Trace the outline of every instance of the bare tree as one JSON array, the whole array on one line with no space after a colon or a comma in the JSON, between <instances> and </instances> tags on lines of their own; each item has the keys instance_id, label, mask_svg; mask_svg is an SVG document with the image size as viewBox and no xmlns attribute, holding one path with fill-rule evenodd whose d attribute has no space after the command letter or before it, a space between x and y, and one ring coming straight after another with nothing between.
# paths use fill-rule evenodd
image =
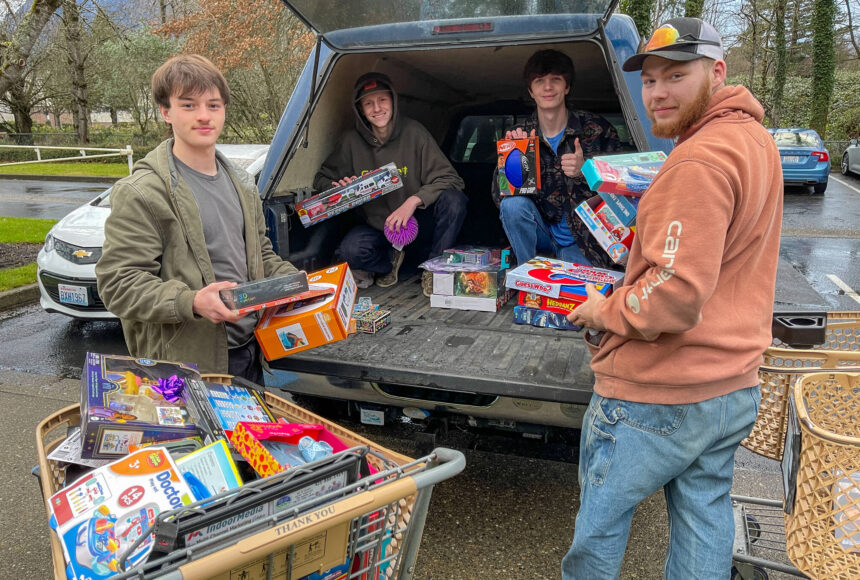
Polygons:
<instances>
[{"instance_id":1,"label":"bare tree","mask_svg":"<svg viewBox=\"0 0 860 580\"><path fill-rule=\"evenodd\" d=\"M43 29L48 21L58 8L62 0L33 0L32 5L14 27L13 32L0 31L0 94L6 94L15 83L20 82L32 50ZM14 16L14 11L7 1L4 6L10 17Z\"/></svg>"}]
</instances>

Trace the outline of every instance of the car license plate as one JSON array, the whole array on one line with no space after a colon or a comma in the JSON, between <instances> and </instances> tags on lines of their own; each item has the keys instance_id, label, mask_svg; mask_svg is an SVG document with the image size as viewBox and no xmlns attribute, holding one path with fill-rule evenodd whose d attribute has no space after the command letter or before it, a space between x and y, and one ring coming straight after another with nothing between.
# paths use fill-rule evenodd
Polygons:
<instances>
[{"instance_id":1,"label":"car license plate","mask_svg":"<svg viewBox=\"0 0 860 580\"><path fill-rule=\"evenodd\" d=\"M800 157L798 156L782 156L782 163L784 163L795 164L800 163Z\"/></svg>"},{"instance_id":2,"label":"car license plate","mask_svg":"<svg viewBox=\"0 0 860 580\"><path fill-rule=\"evenodd\" d=\"M58 285L59 295L59 299L61 303L82 306L88 306L89 304L87 288L82 286L60 284Z\"/></svg>"}]
</instances>

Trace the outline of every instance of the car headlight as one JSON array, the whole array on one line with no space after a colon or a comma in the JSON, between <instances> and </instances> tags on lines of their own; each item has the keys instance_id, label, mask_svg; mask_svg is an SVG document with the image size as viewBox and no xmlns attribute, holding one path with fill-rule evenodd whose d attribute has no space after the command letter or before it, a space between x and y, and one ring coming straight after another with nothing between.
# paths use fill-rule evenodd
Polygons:
<instances>
[{"instance_id":1,"label":"car headlight","mask_svg":"<svg viewBox=\"0 0 860 580\"><path fill-rule=\"evenodd\" d=\"M54 238L49 232L45 238L44 247L44 251L47 253L52 252L55 246Z\"/></svg>"}]
</instances>

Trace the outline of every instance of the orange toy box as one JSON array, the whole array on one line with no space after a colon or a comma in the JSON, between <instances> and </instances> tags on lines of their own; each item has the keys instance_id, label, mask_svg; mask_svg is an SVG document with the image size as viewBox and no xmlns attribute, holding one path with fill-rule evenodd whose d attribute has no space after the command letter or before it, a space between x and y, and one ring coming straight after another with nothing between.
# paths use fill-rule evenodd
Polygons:
<instances>
[{"instance_id":1,"label":"orange toy box","mask_svg":"<svg viewBox=\"0 0 860 580\"><path fill-rule=\"evenodd\" d=\"M308 436L315 441L328 443L334 453L349 449L344 443L322 425L308 424L239 422L232 433L230 441L233 446L260 476L266 477L307 462L301 455L298 446L301 438Z\"/></svg>"},{"instance_id":2,"label":"orange toy box","mask_svg":"<svg viewBox=\"0 0 860 580\"><path fill-rule=\"evenodd\" d=\"M266 310L254 331L266 359L270 361L295 353L343 339L348 336L349 323L356 297L356 285L352 274L347 264L343 263L325 269L310 273L308 279L310 289L327 288L332 289L331 293L288 304Z\"/></svg>"}]
</instances>

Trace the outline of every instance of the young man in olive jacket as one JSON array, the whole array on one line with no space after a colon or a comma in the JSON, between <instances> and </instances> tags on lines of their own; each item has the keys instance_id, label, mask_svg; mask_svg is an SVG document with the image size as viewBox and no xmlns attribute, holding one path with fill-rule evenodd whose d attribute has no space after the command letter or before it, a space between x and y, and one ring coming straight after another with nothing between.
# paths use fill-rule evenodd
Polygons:
<instances>
[{"instance_id":1,"label":"young man in olive jacket","mask_svg":"<svg viewBox=\"0 0 860 580\"><path fill-rule=\"evenodd\" d=\"M404 186L356 209L362 223L347 234L336 252L337 257L349 264L360 287L368 287L376 274L376 284L382 288L396 284L399 269L404 259L404 252L395 250L383 234L383 226L398 232L414 214L421 229L433 228L431 256L441 255L444 250L454 245L465 217L467 199L463 192L464 184L427 129L416 121L399 115L397 95L389 78L382 73L367 73L356 81L352 100L356 117L355 128L344 134L338 147L323 164L314 181L314 188L319 192L338 185L346 185L360 175L392 162L397 164ZM428 276L422 278L425 294L432 294L432 283L428 288Z\"/></svg>"},{"instance_id":2,"label":"young man in olive jacket","mask_svg":"<svg viewBox=\"0 0 860 580\"><path fill-rule=\"evenodd\" d=\"M263 378L259 350L253 335L256 315L236 316L220 300L219 291L245 281L297 271L291 264L280 259L274 252L266 235L260 198L249 174L232 166L216 149L230 95L225 79L210 61L198 55L182 55L169 59L152 77L153 96L165 121L170 125L173 135L137 163L132 174L116 183L111 193L111 213L106 222L104 252L96 267L99 292L108 309L121 319L128 349L133 356L195 363L204 373L230 373L261 384Z\"/></svg>"}]
</instances>

